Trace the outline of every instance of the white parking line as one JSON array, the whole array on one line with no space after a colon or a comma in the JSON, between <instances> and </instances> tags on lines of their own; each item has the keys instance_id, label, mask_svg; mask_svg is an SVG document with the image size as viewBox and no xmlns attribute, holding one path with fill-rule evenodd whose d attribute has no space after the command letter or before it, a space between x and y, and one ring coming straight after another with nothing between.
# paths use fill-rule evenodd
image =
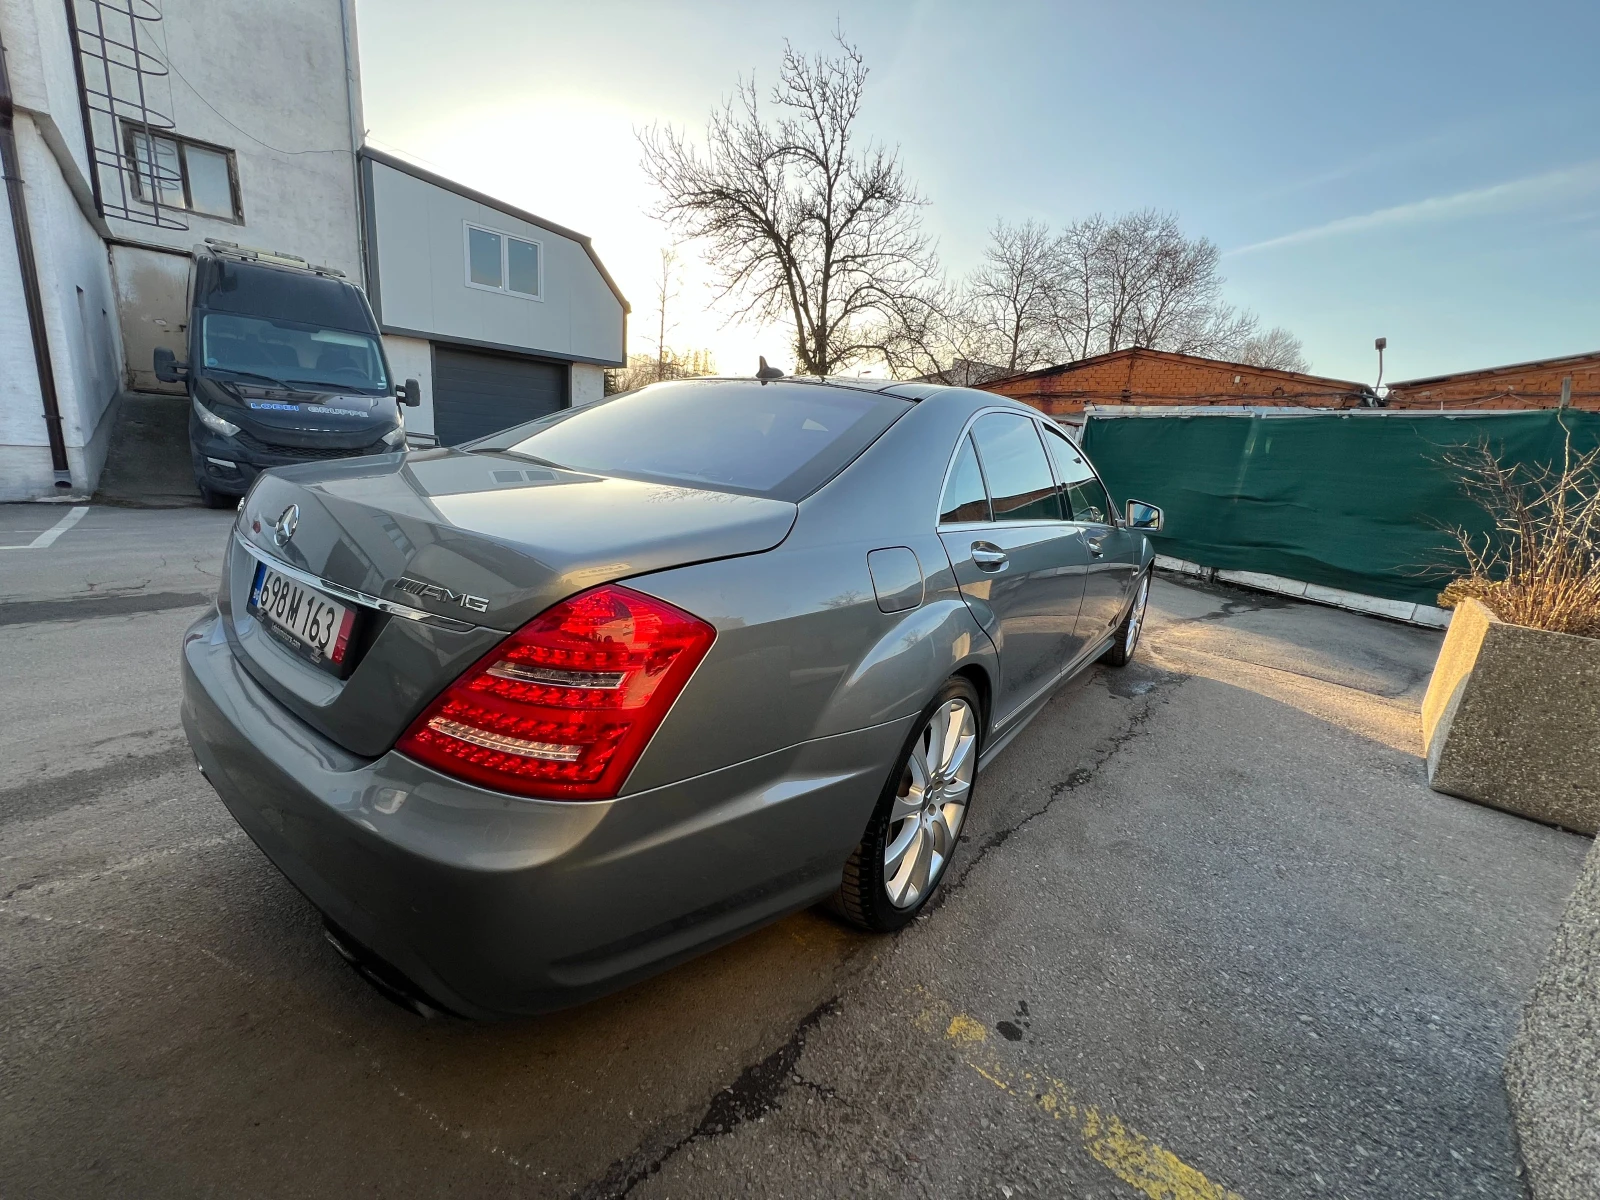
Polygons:
<instances>
[{"instance_id":1,"label":"white parking line","mask_svg":"<svg viewBox=\"0 0 1600 1200\"><path fill-rule=\"evenodd\" d=\"M59 537L83 518L89 510L89 506L75 506L50 528L40 534L31 542L22 546L0 547L0 550L17 550L46 548L53 544Z\"/></svg>"}]
</instances>

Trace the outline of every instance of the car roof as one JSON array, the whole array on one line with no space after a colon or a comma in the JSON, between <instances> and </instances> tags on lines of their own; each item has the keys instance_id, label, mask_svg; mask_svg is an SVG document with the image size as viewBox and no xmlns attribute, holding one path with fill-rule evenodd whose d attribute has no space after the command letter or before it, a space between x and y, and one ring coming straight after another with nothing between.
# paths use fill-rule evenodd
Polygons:
<instances>
[{"instance_id":1,"label":"car roof","mask_svg":"<svg viewBox=\"0 0 1600 1200\"><path fill-rule=\"evenodd\" d=\"M845 389L892 396L914 402L918 402L944 392L955 391L976 392L980 390L947 385L866 377L787 375L764 381L752 376L703 376L663 382L706 383L782 383ZM991 400L1002 401L1008 398L990 393L978 392Z\"/></svg>"}]
</instances>

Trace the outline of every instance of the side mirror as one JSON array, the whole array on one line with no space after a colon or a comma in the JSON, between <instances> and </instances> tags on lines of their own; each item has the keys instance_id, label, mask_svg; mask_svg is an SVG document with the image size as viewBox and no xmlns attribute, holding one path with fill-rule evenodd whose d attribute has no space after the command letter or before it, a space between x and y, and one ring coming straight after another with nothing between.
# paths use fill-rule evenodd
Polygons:
<instances>
[{"instance_id":1,"label":"side mirror","mask_svg":"<svg viewBox=\"0 0 1600 1200\"><path fill-rule=\"evenodd\" d=\"M1164 526L1164 515L1162 509L1146 502L1131 499L1126 502L1125 517L1127 526L1133 529L1153 533L1160 533Z\"/></svg>"},{"instance_id":2,"label":"side mirror","mask_svg":"<svg viewBox=\"0 0 1600 1200\"><path fill-rule=\"evenodd\" d=\"M421 389L419 381L414 378L408 378L398 391L399 402L409 407L418 407L421 403Z\"/></svg>"},{"instance_id":3,"label":"side mirror","mask_svg":"<svg viewBox=\"0 0 1600 1200\"><path fill-rule=\"evenodd\" d=\"M153 357L154 374L159 381L170 383L186 380L188 374L186 365L177 363L174 352L170 348L159 347L154 350Z\"/></svg>"}]
</instances>

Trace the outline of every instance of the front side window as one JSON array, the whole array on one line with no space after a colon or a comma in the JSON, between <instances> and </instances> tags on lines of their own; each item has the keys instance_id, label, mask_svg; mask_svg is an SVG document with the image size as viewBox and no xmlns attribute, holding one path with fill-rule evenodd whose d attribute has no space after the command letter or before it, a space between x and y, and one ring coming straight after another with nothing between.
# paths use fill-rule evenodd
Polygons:
<instances>
[{"instance_id":1,"label":"front side window","mask_svg":"<svg viewBox=\"0 0 1600 1200\"><path fill-rule=\"evenodd\" d=\"M562 411L473 443L471 449L500 451L526 456L555 467L798 501L832 478L913 406L910 401L869 391L793 383L760 384L731 380L664 383L616 395L604 401Z\"/></svg>"},{"instance_id":2,"label":"front side window","mask_svg":"<svg viewBox=\"0 0 1600 1200\"><path fill-rule=\"evenodd\" d=\"M982 476L970 435L964 435L947 481L940 507L940 524L948 524L992 520L991 511Z\"/></svg>"},{"instance_id":3,"label":"front side window","mask_svg":"<svg viewBox=\"0 0 1600 1200\"><path fill-rule=\"evenodd\" d=\"M135 196L142 200L169 208L182 209L235 222L242 220L237 191L232 151L171 135L152 133L144 128L126 126L126 153L132 167Z\"/></svg>"},{"instance_id":4,"label":"front side window","mask_svg":"<svg viewBox=\"0 0 1600 1200\"><path fill-rule=\"evenodd\" d=\"M469 286L537 299L542 296L542 248L539 243L493 230L468 224L466 230L467 282Z\"/></svg>"},{"instance_id":5,"label":"front side window","mask_svg":"<svg viewBox=\"0 0 1600 1200\"><path fill-rule=\"evenodd\" d=\"M204 370L260 377L290 385L386 392L388 382L377 340L366 334L321 328L294 322L226 313L207 313L202 322L202 366Z\"/></svg>"},{"instance_id":6,"label":"front side window","mask_svg":"<svg viewBox=\"0 0 1600 1200\"><path fill-rule=\"evenodd\" d=\"M1068 509L1068 519L1090 523L1113 524L1111 503L1104 487L1087 462L1069 439L1053 430L1047 428L1045 441L1062 484L1063 499Z\"/></svg>"},{"instance_id":7,"label":"front side window","mask_svg":"<svg viewBox=\"0 0 1600 1200\"><path fill-rule=\"evenodd\" d=\"M1034 421L1022 414L991 413L977 419L972 431L987 483L994 520L1062 520L1063 515L1055 483Z\"/></svg>"}]
</instances>

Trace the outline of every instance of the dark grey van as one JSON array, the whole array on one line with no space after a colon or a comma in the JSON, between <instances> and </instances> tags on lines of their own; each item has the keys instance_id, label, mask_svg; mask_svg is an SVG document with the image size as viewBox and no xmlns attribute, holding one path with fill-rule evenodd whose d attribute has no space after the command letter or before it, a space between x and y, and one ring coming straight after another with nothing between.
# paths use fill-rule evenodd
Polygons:
<instances>
[{"instance_id":1,"label":"dark grey van","mask_svg":"<svg viewBox=\"0 0 1600 1200\"><path fill-rule=\"evenodd\" d=\"M231 507L263 469L312 461L396 452L405 449L405 428L398 404L420 404L420 389L413 379L398 388L390 373L376 322L363 292L335 271L311 266L291 257L210 241L197 249L191 277L187 364L178 364L170 349L155 350L155 375L166 382L186 381L191 402L189 429L192 464L201 498L211 507Z\"/></svg>"}]
</instances>

